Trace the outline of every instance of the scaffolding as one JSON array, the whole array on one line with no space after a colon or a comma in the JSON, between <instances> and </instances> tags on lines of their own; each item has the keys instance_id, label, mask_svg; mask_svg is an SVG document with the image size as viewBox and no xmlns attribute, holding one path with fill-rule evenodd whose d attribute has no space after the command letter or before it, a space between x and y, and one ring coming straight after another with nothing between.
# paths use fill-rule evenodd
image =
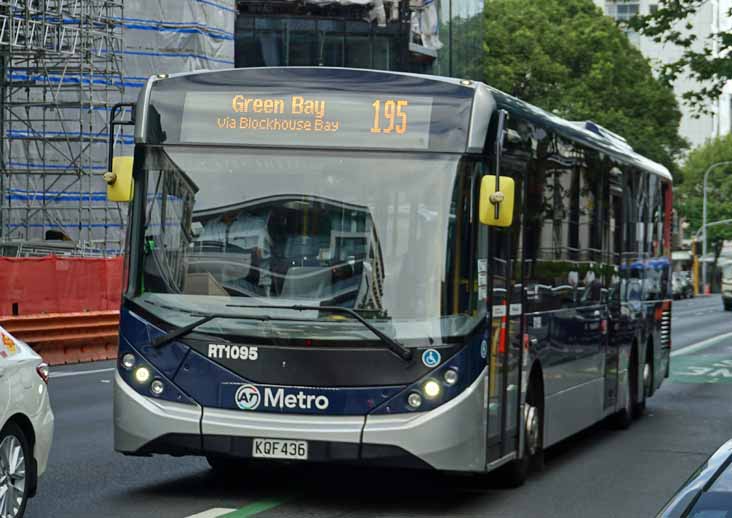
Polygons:
<instances>
[{"instance_id":1,"label":"scaffolding","mask_svg":"<svg viewBox=\"0 0 732 518\"><path fill-rule=\"evenodd\" d=\"M118 204L107 202L102 174L106 169L106 150L109 109L123 99L124 91L122 22L123 18L123 0L0 0L0 164L0 254L17 255L22 250L32 250L35 244L42 248L52 241L61 241L80 255L113 255L119 253L124 236L125 208Z\"/></svg>"}]
</instances>

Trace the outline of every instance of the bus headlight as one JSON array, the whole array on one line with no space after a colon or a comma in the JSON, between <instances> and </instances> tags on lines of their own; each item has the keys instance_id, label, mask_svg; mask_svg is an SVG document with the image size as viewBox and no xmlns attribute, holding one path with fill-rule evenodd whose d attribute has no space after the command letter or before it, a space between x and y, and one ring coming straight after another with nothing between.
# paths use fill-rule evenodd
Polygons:
<instances>
[{"instance_id":1,"label":"bus headlight","mask_svg":"<svg viewBox=\"0 0 732 518\"><path fill-rule=\"evenodd\" d=\"M124 368L128 370L130 370L134 367L135 363L135 359L136 360L134 355L130 353L127 353L122 356L121 363Z\"/></svg>"},{"instance_id":2,"label":"bus headlight","mask_svg":"<svg viewBox=\"0 0 732 518\"><path fill-rule=\"evenodd\" d=\"M438 382L434 380L429 380L423 385L423 390L427 398L434 399L439 396L441 392L441 388Z\"/></svg>"},{"instance_id":3,"label":"bus headlight","mask_svg":"<svg viewBox=\"0 0 732 518\"><path fill-rule=\"evenodd\" d=\"M135 370L134 375L135 379L138 383L143 384L147 382L150 378L151 374L150 370L146 366L141 366Z\"/></svg>"},{"instance_id":4,"label":"bus headlight","mask_svg":"<svg viewBox=\"0 0 732 518\"><path fill-rule=\"evenodd\" d=\"M452 386L456 384L458 380L458 374L456 370L452 369L447 369L444 373L443 378L445 382L448 386Z\"/></svg>"},{"instance_id":5,"label":"bus headlight","mask_svg":"<svg viewBox=\"0 0 732 518\"><path fill-rule=\"evenodd\" d=\"M410 394L409 395L407 401L410 407L414 409L418 409L422 404L422 398L419 393L414 392Z\"/></svg>"},{"instance_id":6,"label":"bus headlight","mask_svg":"<svg viewBox=\"0 0 732 518\"><path fill-rule=\"evenodd\" d=\"M164 385L162 381L158 379L155 379L151 384L150 389L151 393L156 396L161 396L164 391Z\"/></svg>"}]
</instances>

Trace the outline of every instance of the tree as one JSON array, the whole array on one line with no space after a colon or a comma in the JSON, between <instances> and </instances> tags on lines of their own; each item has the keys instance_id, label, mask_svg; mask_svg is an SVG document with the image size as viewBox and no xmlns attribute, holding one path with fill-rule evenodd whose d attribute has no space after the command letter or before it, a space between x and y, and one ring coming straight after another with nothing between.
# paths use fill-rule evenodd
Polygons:
<instances>
[{"instance_id":1,"label":"tree","mask_svg":"<svg viewBox=\"0 0 732 518\"><path fill-rule=\"evenodd\" d=\"M681 75L686 74L700 84L697 88L683 93L683 98L699 113L707 113L708 101L718 99L726 82L732 79L732 33L724 32L709 36L704 26L698 34L691 20L705 5L711 10L715 6L707 0L658 0L657 10L653 13L630 20L628 26L659 43L676 45L682 49L680 58L660 67L661 79L669 85ZM732 9L727 13L732 17ZM699 40L699 33L703 39Z\"/></svg>"},{"instance_id":2,"label":"tree","mask_svg":"<svg viewBox=\"0 0 732 518\"><path fill-rule=\"evenodd\" d=\"M675 205L678 212L684 216L689 223L690 231L695 232L702 227L703 215L703 176L711 165L727 161L732 162L732 134L709 141L691 152L681 171L682 182L678 187L675 194ZM707 190L707 223L728 219L732 219L732 164L716 168L708 175ZM715 278L718 259L721 253L724 241L732 239L732 225L720 225L707 228L707 245L714 255L713 278Z\"/></svg>"},{"instance_id":3,"label":"tree","mask_svg":"<svg viewBox=\"0 0 732 518\"><path fill-rule=\"evenodd\" d=\"M568 119L579 120L592 120L625 137L636 151L663 164L675 172L677 168L675 160L687 145L678 132L681 114L672 89L654 77L649 63L631 43L621 29L589 0L487 0L485 11L485 79L491 85Z\"/></svg>"}]
</instances>

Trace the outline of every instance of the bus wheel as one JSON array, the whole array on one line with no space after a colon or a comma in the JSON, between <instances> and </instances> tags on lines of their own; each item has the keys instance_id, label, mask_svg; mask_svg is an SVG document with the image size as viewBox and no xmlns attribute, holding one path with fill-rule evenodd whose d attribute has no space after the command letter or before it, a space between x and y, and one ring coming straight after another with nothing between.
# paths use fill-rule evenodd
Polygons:
<instances>
[{"instance_id":1,"label":"bus wheel","mask_svg":"<svg viewBox=\"0 0 732 518\"><path fill-rule=\"evenodd\" d=\"M524 453L522 457L508 463L500 470L501 480L509 487L519 487L525 482L532 468L543 469L543 450L542 446L543 424L543 406L540 400L541 393L537 386L536 377L533 376L524 406Z\"/></svg>"},{"instance_id":2,"label":"bus wheel","mask_svg":"<svg viewBox=\"0 0 732 518\"><path fill-rule=\"evenodd\" d=\"M626 377L626 394L625 403L622 409L617 412L612 418L612 423L615 428L623 430L628 429L632 423L633 419L633 410L634 406L633 401L633 389L635 384L633 383L634 369L628 369Z\"/></svg>"},{"instance_id":3,"label":"bus wheel","mask_svg":"<svg viewBox=\"0 0 732 518\"><path fill-rule=\"evenodd\" d=\"M531 468L535 471L543 471L544 467L543 432L543 414L541 405L532 406L531 404L525 405L526 437L526 448L530 456Z\"/></svg>"},{"instance_id":4,"label":"bus wheel","mask_svg":"<svg viewBox=\"0 0 732 518\"><path fill-rule=\"evenodd\" d=\"M633 409L634 417L639 418L645 413L647 397L651 395L652 389L653 377L652 364L647 354L646 360L644 363L642 373L643 390L642 391L641 400L635 404Z\"/></svg>"}]
</instances>

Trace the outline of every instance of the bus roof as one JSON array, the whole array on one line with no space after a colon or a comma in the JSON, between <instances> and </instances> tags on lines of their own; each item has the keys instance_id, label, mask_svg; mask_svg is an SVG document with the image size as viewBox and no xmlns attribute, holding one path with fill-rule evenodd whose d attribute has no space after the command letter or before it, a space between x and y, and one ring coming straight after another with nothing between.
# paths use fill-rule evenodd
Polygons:
<instances>
[{"instance_id":1,"label":"bus roof","mask_svg":"<svg viewBox=\"0 0 732 518\"><path fill-rule=\"evenodd\" d=\"M609 154L622 162L629 164L672 181L672 175L666 167L647 158L635 152L622 136L616 134L590 121L579 122L566 120L556 115L518 99L492 87L485 85L496 100L499 107L503 107L519 113L527 119L555 131L561 136L586 146Z\"/></svg>"},{"instance_id":2,"label":"bus roof","mask_svg":"<svg viewBox=\"0 0 732 518\"><path fill-rule=\"evenodd\" d=\"M609 154L622 162L634 166L672 181L672 176L666 167L635 152L622 136L616 134L590 121L583 122L569 121L483 83L464 79L412 73L337 67L254 67L245 69L237 69L197 70L199 71L155 75L149 78L147 85L141 94L146 97L152 82L188 76L223 73L227 73L237 70L284 69L314 69L331 71L341 71L388 74L425 79L452 85L476 89L485 88L497 102L498 106L517 112L529 120L556 131L559 135L586 146Z\"/></svg>"}]
</instances>

